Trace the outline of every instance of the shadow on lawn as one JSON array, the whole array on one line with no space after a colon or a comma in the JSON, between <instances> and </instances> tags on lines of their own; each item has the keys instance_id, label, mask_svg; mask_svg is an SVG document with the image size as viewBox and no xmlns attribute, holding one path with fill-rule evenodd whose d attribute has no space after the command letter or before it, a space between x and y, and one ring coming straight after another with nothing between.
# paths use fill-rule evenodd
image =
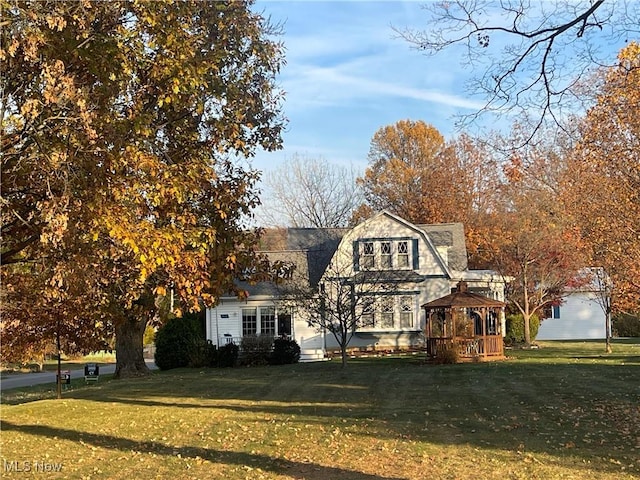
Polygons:
<instances>
[{"instance_id":1,"label":"shadow on lawn","mask_svg":"<svg viewBox=\"0 0 640 480\"><path fill-rule=\"evenodd\" d=\"M156 378L129 383L109 384L108 388L74 392L73 397L96 401L171 408L223 409L260 415L302 416L305 423L360 422L369 424L365 435L396 440L405 438L443 445L463 444L509 452L519 451L583 459L586 468L615 473L633 457L636 434L640 429L639 369L625 357L625 365L521 363L517 361L481 364L433 366L419 365L414 362L378 363L374 360L353 362L345 371L328 364L227 370L165 372L161 384ZM178 450L165 445L87 434L95 442L122 444L110 448L144 449L168 455L176 450L184 456L194 456L229 464L266 463L261 468L281 472L307 468L306 479L335 478L378 479L382 477L282 460L265 456L190 447ZM59 430L48 427L6 424L2 428L25 429L44 436L60 435ZM85 433L60 430L74 439L85 438ZM630 471L640 471L640 463L636 463Z\"/></svg>"},{"instance_id":2,"label":"shadow on lawn","mask_svg":"<svg viewBox=\"0 0 640 480\"><path fill-rule=\"evenodd\" d=\"M2 420L0 426L1 431L11 431L51 438L58 438L76 442L82 441L96 447L119 450L124 452L139 451L166 456L180 456L184 458L200 458L211 462L232 465L258 467L264 470L283 475L296 476L300 475L309 480L342 479L365 480L391 480L391 478L338 468L324 466L312 463L297 462L279 458L275 458L259 454L252 454L196 447L176 447L156 442L141 442L124 438L39 425L20 425Z\"/></svg>"}]
</instances>

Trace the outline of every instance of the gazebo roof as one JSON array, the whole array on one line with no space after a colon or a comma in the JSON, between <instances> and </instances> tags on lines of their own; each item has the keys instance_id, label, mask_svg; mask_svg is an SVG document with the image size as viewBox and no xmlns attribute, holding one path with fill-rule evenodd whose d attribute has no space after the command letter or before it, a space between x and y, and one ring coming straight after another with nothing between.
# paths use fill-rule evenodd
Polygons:
<instances>
[{"instance_id":1,"label":"gazebo roof","mask_svg":"<svg viewBox=\"0 0 640 480\"><path fill-rule=\"evenodd\" d=\"M468 291L466 282L462 281L459 282L457 291L445 296L422 305L422 308L427 309L437 308L466 307L504 307L506 303L496 300L474 293Z\"/></svg>"}]
</instances>

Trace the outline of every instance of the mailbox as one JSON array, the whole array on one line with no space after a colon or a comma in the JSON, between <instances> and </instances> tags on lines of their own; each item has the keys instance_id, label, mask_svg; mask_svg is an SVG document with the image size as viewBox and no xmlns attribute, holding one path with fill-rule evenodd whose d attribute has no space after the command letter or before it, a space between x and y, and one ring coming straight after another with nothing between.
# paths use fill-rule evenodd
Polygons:
<instances>
[{"instance_id":1,"label":"mailbox","mask_svg":"<svg viewBox=\"0 0 640 480\"><path fill-rule=\"evenodd\" d=\"M60 372L60 376L59 378L56 374L56 380L61 384L70 385L71 381L71 375L69 370L61 370Z\"/></svg>"}]
</instances>

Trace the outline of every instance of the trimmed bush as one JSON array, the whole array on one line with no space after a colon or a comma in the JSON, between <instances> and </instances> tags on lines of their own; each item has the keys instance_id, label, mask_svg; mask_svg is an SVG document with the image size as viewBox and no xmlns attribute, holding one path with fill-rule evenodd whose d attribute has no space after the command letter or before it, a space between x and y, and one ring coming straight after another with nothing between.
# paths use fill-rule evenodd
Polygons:
<instances>
[{"instance_id":1,"label":"trimmed bush","mask_svg":"<svg viewBox=\"0 0 640 480\"><path fill-rule=\"evenodd\" d=\"M270 335L252 335L250 336L243 336L241 343L241 352L242 350L241 362L243 365L254 366L265 365L267 364L273 348L274 337Z\"/></svg>"},{"instance_id":2,"label":"trimmed bush","mask_svg":"<svg viewBox=\"0 0 640 480\"><path fill-rule=\"evenodd\" d=\"M202 330L201 319L195 315L186 315L182 318L172 318L156 332L155 341L156 348L155 355L155 362L159 369L165 370L190 366L204 366L204 361L203 348L206 343ZM195 365L200 362L202 365Z\"/></svg>"},{"instance_id":3,"label":"trimmed bush","mask_svg":"<svg viewBox=\"0 0 640 480\"><path fill-rule=\"evenodd\" d=\"M273 350L269 358L269 364L274 365L281 365L299 363L301 349L295 340L291 339L291 340L283 338L276 338L273 343Z\"/></svg>"},{"instance_id":4,"label":"trimmed bush","mask_svg":"<svg viewBox=\"0 0 640 480\"><path fill-rule=\"evenodd\" d=\"M229 343L217 349L217 366L223 368L233 367L237 364L239 353L239 346L233 343Z\"/></svg>"},{"instance_id":5,"label":"trimmed bush","mask_svg":"<svg viewBox=\"0 0 640 480\"><path fill-rule=\"evenodd\" d=\"M506 318L506 334L505 339L507 343L513 344L522 343L525 341L524 328L524 320L523 315L518 313L509 315ZM529 327L531 341L534 341L538 333L540 322L538 316L534 314L530 318L530 323Z\"/></svg>"},{"instance_id":6,"label":"trimmed bush","mask_svg":"<svg viewBox=\"0 0 640 480\"><path fill-rule=\"evenodd\" d=\"M458 363L459 359L458 351L456 347L449 347L451 348L442 349L437 351L434 360L434 364L454 364Z\"/></svg>"},{"instance_id":7,"label":"trimmed bush","mask_svg":"<svg viewBox=\"0 0 640 480\"><path fill-rule=\"evenodd\" d=\"M189 354L189 361L187 366L194 368L211 367L217 367L217 347L209 340L200 339L193 347Z\"/></svg>"},{"instance_id":8,"label":"trimmed bush","mask_svg":"<svg viewBox=\"0 0 640 480\"><path fill-rule=\"evenodd\" d=\"M620 337L640 337L640 315L622 314L618 314L612 320L612 328L615 336Z\"/></svg>"}]
</instances>

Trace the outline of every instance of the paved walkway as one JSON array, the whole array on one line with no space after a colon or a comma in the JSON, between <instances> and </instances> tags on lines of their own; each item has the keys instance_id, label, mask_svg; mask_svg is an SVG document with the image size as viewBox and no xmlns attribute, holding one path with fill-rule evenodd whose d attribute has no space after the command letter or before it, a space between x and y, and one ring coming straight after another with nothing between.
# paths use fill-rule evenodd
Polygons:
<instances>
[{"instance_id":1,"label":"paved walkway","mask_svg":"<svg viewBox=\"0 0 640 480\"><path fill-rule=\"evenodd\" d=\"M46 372L29 373L8 375L0 380L0 389L5 390L48 383L55 385L57 371L48 371ZM98 362L100 373L101 375L114 373L116 364L103 364ZM80 368L70 370L71 378L84 378L84 365ZM151 369L157 368L153 360L146 360L147 366Z\"/></svg>"}]
</instances>

